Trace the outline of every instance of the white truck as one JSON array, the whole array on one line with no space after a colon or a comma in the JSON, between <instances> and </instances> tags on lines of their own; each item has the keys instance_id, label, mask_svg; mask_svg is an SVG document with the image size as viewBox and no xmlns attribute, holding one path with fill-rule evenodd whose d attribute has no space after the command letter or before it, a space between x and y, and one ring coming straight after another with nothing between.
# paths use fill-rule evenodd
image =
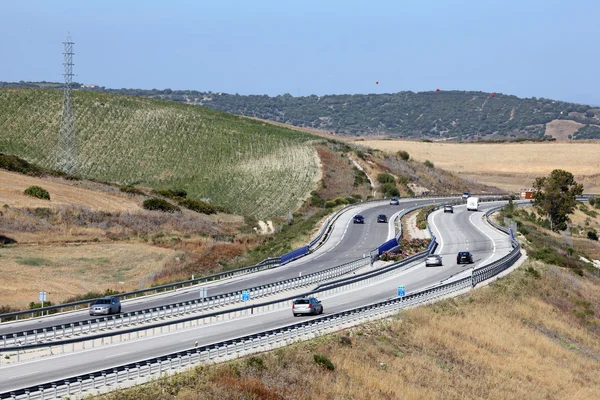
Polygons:
<instances>
[{"instance_id":1,"label":"white truck","mask_svg":"<svg viewBox=\"0 0 600 400\"><path fill-rule=\"evenodd\" d=\"M478 211L478 207L479 199L478 197L469 197L467 200L467 211Z\"/></svg>"}]
</instances>

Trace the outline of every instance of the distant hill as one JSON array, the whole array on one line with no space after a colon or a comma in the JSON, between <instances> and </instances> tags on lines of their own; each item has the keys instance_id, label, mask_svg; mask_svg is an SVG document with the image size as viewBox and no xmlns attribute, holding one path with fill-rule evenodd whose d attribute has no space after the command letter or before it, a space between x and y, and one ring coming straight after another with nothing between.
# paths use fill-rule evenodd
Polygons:
<instances>
[{"instance_id":1,"label":"distant hill","mask_svg":"<svg viewBox=\"0 0 600 400\"><path fill-rule=\"evenodd\" d=\"M275 121L293 125L323 130L342 135L357 136L376 136L437 139L444 140L504 140L514 138L541 138L555 136L560 139L600 139L600 109L584 105L539 98L524 99L509 95L467 91L400 92L391 94L337 95L294 97L288 94L274 97L255 95L248 96L184 90L180 91L173 90L109 89L92 85L88 87L78 86L83 90L105 92L162 99L197 105L225 112ZM559 120L575 121L579 128L565 135L555 134L553 129L547 130L547 124ZM44 82L40 83L21 82L5 85L49 87L60 84Z\"/></svg>"},{"instance_id":2,"label":"distant hill","mask_svg":"<svg viewBox=\"0 0 600 400\"><path fill-rule=\"evenodd\" d=\"M83 177L125 185L130 184L160 188L185 188L189 197L206 199L239 214L264 218L283 215L296 210L314 188L321 174L317 152L311 143L316 137L297 131L200 107L150 99L76 91L74 97L79 148L78 174ZM55 168L61 156L57 143L62 107L62 91L34 89L0 89L0 153L16 155L46 168Z\"/></svg>"}]
</instances>

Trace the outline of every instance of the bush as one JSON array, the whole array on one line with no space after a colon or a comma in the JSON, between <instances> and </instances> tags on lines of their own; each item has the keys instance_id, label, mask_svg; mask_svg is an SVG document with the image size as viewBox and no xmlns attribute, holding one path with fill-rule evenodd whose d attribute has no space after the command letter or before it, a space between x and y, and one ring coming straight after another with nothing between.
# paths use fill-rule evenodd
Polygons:
<instances>
[{"instance_id":1,"label":"bush","mask_svg":"<svg viewBox=\"0 0 600 400\"><path fill-rule=\"evenodd\" d=\"M347 204L354 204L358 202L359 200L354 197L353 197L347 196L349 197L345 197L345 199L347 202Z\"/></svg>"},{"instance_id":2,"label":"bush","mask_svg":"<svg viewBox=\"0 0 600 400\"><path fill-rule=\"evenodd\" d=\"M329 358L324 355L320 354L316 353L318 354L313 354L313 358L315 362L326 369L331 371L335 370L335 366L334 365Z\"/></svg>"},{"instance_id":3,"label":"bush","mask_svg":"<svg viewBox=\"0 0 600 400\"><path fill-rule=\"evenodd\" d=\"M407 186L409 182L409 181L408 177L404 176L399 176L397 182L398 180L398 183L404 186Z\"/></svg>"},{"instance_id":4,"label":"bush","mask_svg":"<svg viewBox=\"0 0 600 400\"><path fill-rule=\"evenodd\" d=\"M150 198L143 202L143 208L147 210L159 211L172 213L176 211L180 211L180 208L176 206L171 204L163 199L154 198Z\"/></svg>"},{"instance_id":5,"label":"bush","mask_svg":"<svg viewBox=\"0 0 600 400\"><path fill-rule=\"evenodd\" d=\"M340 344L350 346L352 346L352 341L350 337L346 335L342 335L344 336L340 336L339 339Z\"/></svg>"},{"instance_id":6,"label":"bush","mask_svg":"<svg viewBox=\"0 0 600 400\"><path fill-rule=\"evenodd\" d=\"M224 211L223 207L216 206L200 200L189 199L185 198L187 199L179 200L178 204L193 211L209 215L211 214L215 214L218 212Z\"/></svg>"},{"instance_id":7,"label":"bush","mask_svg":"<svg viewBox=\"0 0 600 400\"><path fill-rule=\"evenodd\" d=\"M382 194L386 197L396 197L400 196L400 192L399 191L394 183L385 183L381 185L381 190Z\"/></svg>"},{"instance_id":8,"label":"bush","mask_svg":"<svg viewBox=\"0 0 600 400\"><path fill-rule=\"evenodd\" d=\"M378 182L383 183L394 183L395 181L394 177L391 175L387 173L379 173L377 177Z\"/></svg>"},{"instance_id":9,"label":"bush","mask_svg":"<svg viewBox=\"0 0 600 400\"><path fill-rule=\"evenodd\" d=\"M332 208L336 206L336 202L334 200L330 200L325 202L325 207L328 208Z\"/></svg>"},{"instance_id":10,"label":"bush","mask_svg":"<svg viewBox=\"0 0 600 400\"><path fill-rule=\"evenodd\" d=\"M405 151L401 150L397 153L402 160L407 161L410 159L409 153Z\"/></svg>"},{"instance_id":11,"label":"bush","mask_svg":"<svg viewBox=\"0 0 600 400\"><path fill-rule=\"evenodd\" d=\"M185 190L181 189L165 189L163 190L153 190L152 193L160 195L165 197L172 198L185 198L187 197L187 193Z\"/></svg>"},{"instance_id":12,"label":"bush","mask_svg":"<svg viewBox=\"0 0 600 400\"><path fill-rule=\"evenodd\" d=\"M50 196L48 192L44 189L38 186L29 186L24 192L24 194L33 197L41 199L50 200Z\"/></svg>"},{"instance_id":13,"label":"bush","mask_svg":"<svg viewBox=\"0 0 600 400\"><path fill-rule=\"evenodd\" d=\"M590 197L589 200L588 199L590 205L593 206L595 205L596 201L597 200L593 197Z\"/></svg>"},{"instance_id":14,"label":"bush","mask_svg":"<svg viewBox=\"0 0 600 400\"><path fill-rule=\"evenodd\" d=\"M590 230L592 231L588 231L587 234L588 239L598 241L598 235L595 230Z\"/></svg>"},{"instance_id":15,"label":"bush","mask_svg":"<svg viewBox=\"0 0 600 400\"><path fill-rule=\"evenodd\" d=\"M310 199L310 204L315 207L319 207L321 208L325 207L325 200L320 197L317 195L312 195Z\"/></svg>"},{"instance_id":16,"label":"bush","mask_svg":"<svg viewBox=\"0 0 600 400\"><path fill-rule=\"evenodd\" d=\"M267 368L262 358L254 356L252 356L246 360L246 364L248 368L254 369L259 371L266 370Z\"/></svg>"},{"instance_id":17,"label":"bush","mask_svg":"<svg viewBox=\"0 0 600 400\"><path fill-rule=\"evenodd\" d=\"M429 168L434 169L435 167L433 163L431 161L427 160L424 163L425 166Z\"/></svg>"},{"instance_id":18,"label":"bush","mask_svg":"<svg viewBox=\"0 0 600 400\"><path fill-rule=\"evenodd\" d=\"M125 186L120 187L120 192L136 195L142 195L146 194L134 186L130 185Z\"/></svg>"},{"instance_id":19,"label":"bush","mask_svg":"<svg viewBox=\"0 0 600 400\"><path fill-rule=\"evenodd\" d=\"M335 204L338 205L344 205L348 204L348 201L344 198L336 198L335 200Z\"/></svg>"}]
</instances>

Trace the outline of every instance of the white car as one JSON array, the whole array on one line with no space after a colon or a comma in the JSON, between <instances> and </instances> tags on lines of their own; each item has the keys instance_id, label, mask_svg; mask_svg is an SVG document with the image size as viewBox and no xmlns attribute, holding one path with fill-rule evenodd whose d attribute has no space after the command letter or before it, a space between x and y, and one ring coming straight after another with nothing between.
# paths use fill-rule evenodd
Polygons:
<instances>
[{"instance_id":1,"label":"white car","mask_svg":"<svg viewBox=\"0 0 600 400\"><path fill-rule=\"evenodd\" d=\"M393 205L399 205L399 200L396 198L391 198L390 201L390 203L388 204Z\"/></svg>"},{"instance_id":2,"label":"white car","mask_svg":"<svg viewBox=\"0 0 600 400\"><path fill-rule=\"evenodd\" d=\"M425 261L425 265L426 267L431 266L442 266L442 257L439 255L429 255L426 259Z\"/></svg>"}]
</instances>

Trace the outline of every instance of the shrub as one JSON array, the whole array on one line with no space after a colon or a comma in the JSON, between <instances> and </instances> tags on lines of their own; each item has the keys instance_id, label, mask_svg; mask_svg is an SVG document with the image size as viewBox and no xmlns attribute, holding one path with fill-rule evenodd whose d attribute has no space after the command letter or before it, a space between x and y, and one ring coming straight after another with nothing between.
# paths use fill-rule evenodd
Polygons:
<instances>
[{"instance_id":1,"label":"shrub","mask_svg":"<svg viewBox=\"0 0 600 400\"><path fill-rule=\"evenodd\" d=\"M434 169L435 167L433 163L431 161L427 160L424 163L425 166L431 169Z\"/></svg>"},{"instance_id":2,"label":"shrub","mask_svg":"<svg viewBox=\"0 0 600 400\"><path fill-rule=\"evenodd\" d=\"M366 156L364 151L360 150L356 150L355 152L358 157L364 160Z\"/></svg>"},{"instance_id":3,"label":"shrub","mask_svg":"<svg viewBox=\"0 0 600 400\"><path fill-rule=\"evenodd\" d=\"M348 201L344 198L336 198L335 200L335 204L338 205L344 205L348 204Z\"/></svg>"},{"instance_id":4,"label":"shrub","mask_svg":"<svg viewBox=\"0 0 600 400\"><path fill-rule=\"evenodd\" d=\"M325 202L325 207L328 208L332 208L336 206L336 202L333 200L329 200Z\"/></svg>"},{"instance_id":5,"label":"shrub","mask_svg":"<svg viewBox=\"0 0 600 400\"><path fill-rule=\"evenodd\" d=\"M345 199L347 202L347 204L354 204L358 202L360 200L358 199L357 198L348 196L349 197L345 197Z\"/></svg>"},{"instance_id":6,"label":"shrub","mask_svg":"<svg viewBox=\"0 0 600 400\"><path fill-rule=\"evenodd\" d=\"M181 189L165 189L163 190L153 190L152 193L160 195L165 197L172 198L183 198L187 197L187 193L185 190Z\"/></svg>"},{"instance_id":7,"label":"shrub","mask_svg":"<svg viewBox=\"0 0 600 400\"><path fill-rule=\"evenodd\" d=\"M526 275L528 275L536 279L540 279L541 277L541 273L531 266L529 266L525 271Z\"/></svg>"},{"instance_id":8,"label":"shrub","mask_svg":"<svg viewBox=\"0 0 600 400\"><path fill-rule=\"evenodd\" d=\"M381 185L381 190L382 194L386 197L396 197L400 196L400 192L399 191L394 183L385 183Z\"/></svg>"},{"instance_id":9,"label":"shrub","mask_svg":"<svg viewBox=\"0 0 600 400\"><path fill-rule=\"evenodd\" d=\"M598 241L598 235L595 230L590 230L592 231L588 231L587 234L588 239Z\"/></svg>"},{"instance_id":10,"label":"shrub","mask_svg":"<svg viewBox=\"0 0 600 400\"><path fill-rule=\"evenodd\" d=\"M402 160L407 161L410 159L409 153L405 151L401 150L397 153Z\"/></svg>"},{"instance_id":11,"label":"shrub","mask_svg":"<svg viewBox=\"0 0 600 400\"><path fill-rule=\"evenodd\" d=\"M246 364L249 368L254 369L259 371L268 369L267 368L263 359L259 357L253 356L246 360Z\"/></svg>"},{"instance_id":12,"label":"shrub","mask_svg":"<svg viewBox=\"0 0 600 400\"><path fill-rule=\"evenodd\" d=\"M398 183L405 186L408 185L409 181L408 177L404 176L399 176L398 179Z\"/></svg>"},{"instance_id":13,"label":"shrub","mask_svg":"<svg viewBox=\"0 0 600 400\"><path fill-rule=\"evenodd\" d=\"M121 192L135 195L142 195L146 194L134 186L132 185L127 185L125 186L120 187L120 190Z\"/></svg>"},{"instance_id":14,"label":"shrub","mask_svg":"<svg viewBox=\"0 0 600 400\"><path fill-rule=\"evenodd\" d=\"M394 177L391 175L387 173L379 173L377 177L378 182L383 183L394 183L395 181Z\"/></svg>"},{"instance_id":15,"label":"shrub","mask_svg":"<svg viewBox=\"0 0 600 400\"><path fill-rule=\"evenodd\" d=\"M317 195L312 195L310 199L310 204L315 207L319 207L321 208L325 207L325 200L320 197Z\"/></svg>"},{"instance_id":16,"label":"shrub","mask_svg":"<svg viewBox=\"0 0 600 400\"><path fill-rule=\"evenodd\" d=\"M330 371L336 370L334 365L329 358L324 355L316 353L317 354L313 354L313 358L316 363Z\"/></svg>"},{"instance_id":17,"label":"shrub","mask_svg":"<svg viewBox=\"0 0 600 400\"><path fill-rule=\"evenodd\" d=\"M352 341L350 337L346 335L342 335L344 336L340 336L339 339L340 344L350 346L352 346Z\"/></svg>"},{"instance_id":18,"label":"shrub","mask_svg":"<svg viewBox=\"0 0 600 400\"><path fill-rule=\"evenodd\" d=\"M163 199L154 198L150 198L143 202L143 208L147 210L159 211L172 213L176 211L180 211L180 208L170 203Z\"/></svg>"},{"instance_id":19,"label":"shrub","mask_svg":"<svg viewBox=\"0 0 600 400\"><path fill-rule=\"evenodd\" d=\"M218 212L224 211L223 207L216 206L200 200L188 199L187 198L179 201L178 204L191 210L196 212L210 215L211 214L215 214Z\"/></svg>"},{"instance_id":20,"label":"shrub","mask_svg":"<svg viewBox=\"0 0 600 400\"><path fill-rule=\"evenodd\" d=\"M588 199L590 205L593 206L595 205L596 201L597 200L593 197L590 197L589 200Z\"/></svg>"},{"instance_id":21,"label":"shrub","mask_svg":"<svg viewBox=\"0 0 600 400\"><path fill-rule=\"evenodd\" d=\"M48 192L44 189L38 186L29 186L24 192L24 194L33 197L41 199L50 200L50 196Z\"/></svg>"}]
</instances>

